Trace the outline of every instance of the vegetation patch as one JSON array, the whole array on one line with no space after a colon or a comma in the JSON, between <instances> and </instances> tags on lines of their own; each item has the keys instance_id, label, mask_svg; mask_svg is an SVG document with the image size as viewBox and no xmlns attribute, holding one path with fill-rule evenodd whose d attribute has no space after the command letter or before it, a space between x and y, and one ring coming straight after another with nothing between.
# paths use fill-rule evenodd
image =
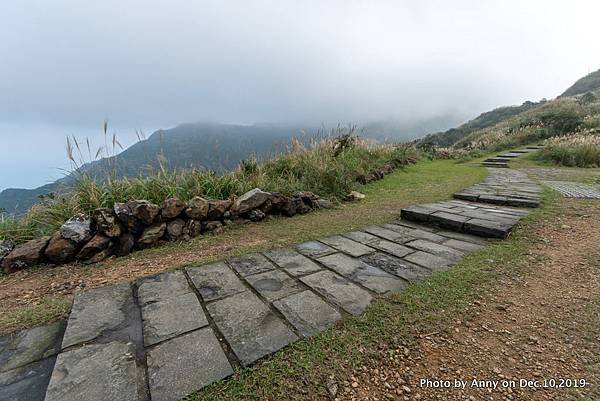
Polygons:
<instances>
[{"instance_id":1,"label":"vegetation patch","mask_svg":"<svg viewBox=\"0 0 600 401\"><path fill-rule=\"evenodd\" d=\"M546 146L541 150L537 156L540 160L550 162L559 165L570 167L580 167L587 168L600 167L600 131L590 131L572 135L553 138L545 142Z\"/></svg>"}]
</instances>

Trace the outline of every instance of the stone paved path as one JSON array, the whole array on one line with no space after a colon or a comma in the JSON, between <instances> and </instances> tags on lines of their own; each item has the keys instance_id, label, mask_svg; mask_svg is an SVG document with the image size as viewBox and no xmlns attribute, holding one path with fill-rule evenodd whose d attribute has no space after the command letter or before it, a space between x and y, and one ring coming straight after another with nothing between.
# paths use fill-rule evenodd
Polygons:
<instances>
[{"instance_id":1,"label":"stone paved path","mask_svg":"<svg viewBox=\"0 0 600 401\"><path fill-rule=\"evenodd\" d=\"M506 153L500 154L495 157L485 159L482 163L483 166L493 168L509 168L508 162L513 158L518 157L524 154L534 152L542 148L543 144L532 146L528 146L522 149L514 150Z\"/></svg>"},{"instance_id":2,"label":"stone paved path","mask_svg":"<svg viewBox=\"0 0 600 401\"><path fill-rule=\"evenodd\" d=\"M301 338L314 335L330 327L345 316L362 314L373 299L396 292L437 272L447 270L469 252L475 251L486 245L485 237L504 238L527 210L482 204L489 195L524 201L535 199L539 191L522 176L512 172L495 174L471 192L479 202L456 200L414 206L401 211L403 219L389 224L368 226L362 229L263 253L255 253L201 266L191 266L126 283L77 294L68 321L28 330L0 339L0 400L5 401L149 401L174 401L232 374L236 368L247 366Z\"/></svg>"},{"instance_id":3,"label":"stone paved path","mask_svg":"<svg viewBox=\"0 0 600 401\"><path fill-rule=\"evenodd\" d=\"M593 186L582 183L573 182L567 181L543 181L543 183L549 186L553 189L560 193L565 197L571 198L594 199L600 199L600 191Z\"/></svg>"},{"instance_id":4,"label":"stone paved path","mask_svg":"<svg viewBox=\"0 0 600 401\"><path fill-rule=\"evenodd\" d=\"M517 170L489 168L489 176L482 182L460 191L453 194L453 198L469 201L473 201L492 204L519 207L538 207L540 203L540 194L542 191L541 187L533 182L525 173Z\"/></svg>"}]
</instances>

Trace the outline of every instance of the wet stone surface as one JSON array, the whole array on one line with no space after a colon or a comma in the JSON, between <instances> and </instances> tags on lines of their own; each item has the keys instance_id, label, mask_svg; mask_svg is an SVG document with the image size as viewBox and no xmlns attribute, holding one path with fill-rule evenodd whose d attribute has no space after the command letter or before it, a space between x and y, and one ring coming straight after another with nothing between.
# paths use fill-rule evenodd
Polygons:
<instances>
[{"instance_id":1,"label":"wet stone surface","mask_svg":"<svg viewBox=\"0 0 600 401\"><path fill-rule=\"evenodd\" d=\"M148 304L142 307L142 312L144 343L146 347L166 340L209 324L195 293L190 292L184 294L162 299L156 302Z\"/></svg>"},{"instance_id":2,"label":"wet stone surface","mask_svg":"<svg viewBox=\"0 0 600 401\"><path fill-rule=\"evenodd\" d=\"M245 291L246 287L233 271L223 262L219 262L211 264L195 267L185 268L194 285L202 296L203 300L207 302L219 299Z\"/></svg>"},{"instance_id":3,"label":"wet stone surface","mask_svg":"<svg viewBox=\"0 0 600 401\"><path fill-rule=\"evenodd\" d=\"M24 366L0 373L0 400L5 401L44 401L48 384L52 373L56 357L50 357Z\"/></svg>"},{"instance_id":4,"label":"wet stone surface","mask_svg":"<svg viewBox=\"0 0 600 401\"><path fill-rule=\"evenodd\" d=\"M362 256L371 253L375 251L374 249L345 237L338 235L334 236L323 239L320 241L330 246L351 256L356 257Z\"/></svg>"},{"instance_id":5,"label":"wet stone surface","mask_svg":"<svg viewBox=\"0 0 600 401\"><path fill-rule=\"evenodd\" d=\"M264 253L272 261L293 276L301 276L321 270L322 268L310 259L291 249L279 249Z\"/></svg>"},{"instance_id":6,"label":"wet stone surface","mask_svg":"<svg viewBox=\"0 0 600 401\"><path fill-rule=\"evenodd\" d=\"M275 269L275 266L264 256L258 253L254 253L246 255L240 257L234 258L228 260L229 265L239 274L243 277L250 275L259 273Z\"/></svg>"},{"instance_id":7,"label":"wet stone surface","mask_svg":"<svg viewBox=\"0 0 600 401\"><path fill-rule=\"evenodd\" d=\"M233 350L242 365L246 366L257 360L278 350L298 338L260 299L250 292L245 292L208 304L207 308L215 323Z\"/></svg>"},{"instance_id":8,"label":"wet stone surface","mask_svg":"<svg viewBox=\"0 0 600 401\"><path fill-rule=\"evenodd\" d=\"M61 349L62 336L66 326L66 321L60 321L47 325L25 330L0 338L0 372L4 372L56 355Z\"/></svg>"},{"instance_id":9,"label":"wet stone surface","mask_svg":"<svg viewBox=\"0 0 600 401\"><path fill-rule=\"evenodd\" d=\"M328 246L321 242L317 241L309 241L300 244L296 246L297 250L301 253L306 256L314 257L318 257L328 255L336 252L336 250Z\"/></svg>"},{"instance_id":10,"label":"wet stone surface","mask_svg":"<svg viewBox=\"0 0 600 401\"><path fill-rule=\"evenodd\" d=\"M135 352L132 345L118 342L112 342L105 344L96 344L86 345L61 353L57 358L55 367L51 377L46 396L46 401L107 401L135 401L140 399L138 392L139 378L134 357Z\"/></svg>"},{"instance_id":11,"label":"wet stone surface","mask_svg":"<svg viewBox=\"0 0 600 401\"><path fill-rule=\"evenodd\" d=\"M371 301L372 297L369 292L357 286L341 276L329 271L321 271L302 278L301 281L334 304L343 309L347 312L354 315L359 315L364 311Z\"/></svg>"},{"instance_id":12,"label":"wet stone surface","mask_svg":"<svg viewBox=\"0 0 600 401\"><path fill-rule=\"evenodd\" d=\"M126 283L93 290L79 294L75 298L71 313L69 317L62 344L62 349L96 339L106 332L126 342L130 340L126 331L119 333L119 329L127 325L126 318L126 310L133 307L133 297L130 285Z\"/></svg>"},{"instance_id":13,"label":"wet stone surface","mask_svg":"<svg viewBox=\"0 0 600 401\"><path fill-rule=\"evenodd\" d=\"M319 261L339 274L379 294L383 294L400 290L406 286L405 282L398 279L382 270L367 264L358 259L353 258L344 254L338 253L319 258Z\"/></svg>"},{"instance_id":14,"label":"wet stone surface","mask_svg":"<svg viewBox=\"0 0 600 401\"><path fill-rule=\"evenodd\" d=\"M277 300L274 305L296 329L302 336L309 337L318 333L330 327L337 321L341 319L340 313L312 292L308 290Z\"/></svg>"},{"instance_id":15,"label":"wet stone surface","mask_svg":"<svg viewBox=\"0 0 600 401\"><path fill-rule=\"evenodd\" d=\"M160 344L148 351L148 367L149 385L153 401L176 401L197 390L234 373L217 339L210 328L204 328Z\"/></svg>"},{"instance_id":16,"label":"wet stone surface","mask_svg":"<svg viewBox=\"0 0 600 401\"><path fill-rule=\"evenodd\" d=\"M273 301L301 291L304 289L299 282L289 276L284 272L280 270L274 270L246 277L246 281L262 296L269 301Z\"/></svg>"},{"instance_id":17,"label":"wet stone surface","mask_svg":"<svg viewBox=\"0 0 600 401\"><path fill-rule=\"evenodd\" d=\"M378 268L410 282L418 282L431 275L432 271L426 268L396 257L383 253L378 252L370 255L364 256L360 259L365 263Z\"/></svg>"}]
</instances>

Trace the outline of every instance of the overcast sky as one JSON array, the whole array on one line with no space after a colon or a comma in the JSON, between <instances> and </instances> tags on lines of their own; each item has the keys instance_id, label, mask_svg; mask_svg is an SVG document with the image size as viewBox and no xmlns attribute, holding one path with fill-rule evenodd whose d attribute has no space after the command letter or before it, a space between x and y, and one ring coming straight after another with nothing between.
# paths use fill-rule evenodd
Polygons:
<instances>
[{"instance_id":1,"label":"overcast sky","mask_svg":"<svg viewBox=\"0 0 600 401\"><path fill-rule=\"evenodd\" d=\"M421 1L286 0L268 1L154 1L110 0L94 1L0 1L0 187L36 187L58 177L66 164L64 142L66 134L99 141L102 121L107 119L124 143L132 143L136 127L150 132L185 122L205 120L240 123L265 122L360 122L391 118L411 122L450 113L472 117L492 107L557 96L576 79L600 67L600 44L598 30L599 0L579 1Z\"/></svg>"}]
</instances>

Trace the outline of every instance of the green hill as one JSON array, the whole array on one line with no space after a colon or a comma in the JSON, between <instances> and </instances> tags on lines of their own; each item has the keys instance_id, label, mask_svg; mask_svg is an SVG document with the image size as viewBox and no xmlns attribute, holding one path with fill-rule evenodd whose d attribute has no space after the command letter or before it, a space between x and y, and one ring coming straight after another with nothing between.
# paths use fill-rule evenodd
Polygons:
<instances>
[{"instance_id":1,"label":"green hill","mask_svg":"<svg viewBox=\"0 0 600 401\"><path fill-rule=\"evenodd\" d=\"M570 87L566 91L561 94L561 97L568 96L573 96L583 94L600 90L600 69L594 72L593 72L578 80Z\"/></svg>"}]
</instances>

